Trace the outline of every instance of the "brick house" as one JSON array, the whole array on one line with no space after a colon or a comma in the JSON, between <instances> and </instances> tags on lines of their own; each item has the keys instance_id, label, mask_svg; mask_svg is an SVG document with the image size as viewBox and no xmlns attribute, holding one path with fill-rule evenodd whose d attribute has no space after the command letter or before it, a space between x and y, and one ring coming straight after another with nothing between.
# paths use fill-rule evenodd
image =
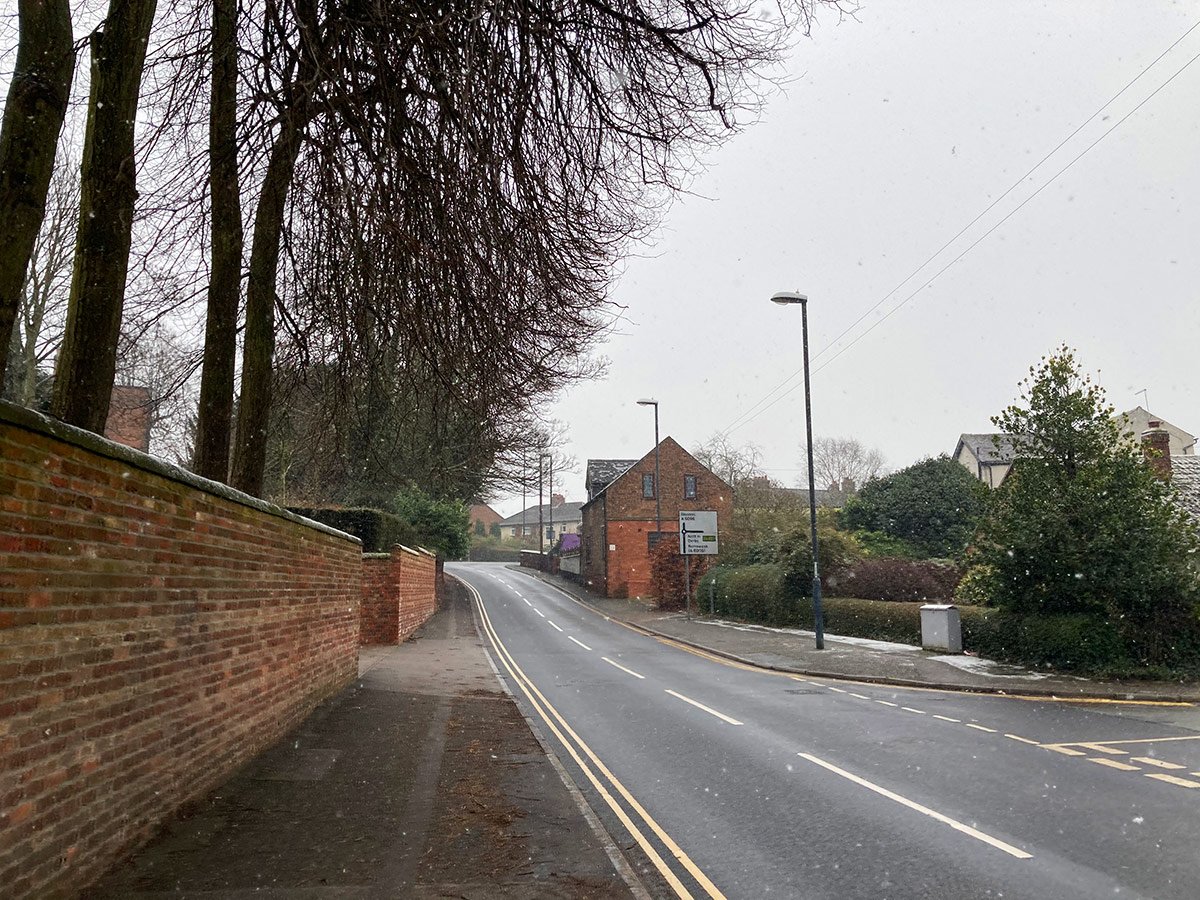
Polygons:
<instances>
[{"instance_id":1,"label":"brick house","mask_svg":"<svg viewBox=\"0 0 1200 900\"><path fill-rule=\"evenodd\" d=\"M469 509L470 528L473 532L480 535L486 535L491 533L492 526L500 523L504 518L487 504L481 503L473 503Z\"/></svg>"},{"instance_id":2,"label":"brick house","mask_svg":"<svg viewBox=\"0 0 1200 900\"><path fill-rule=\"evenodd\" d=\"M105 427L104 436L109 439L142 452L149 452L153 405L148 388L127 385L114 385L111 395L109 412Z\"/></svg>"},{"instance_id":3,"label":"brick house","mask_svg":"<svg viewBox=\"0 0 1200 900\"><path fill-rule=\"evenodd\" d=\"M663 539L677 542L679 510L716 510L719 531L731 521L734 490L668 436L659 444L661 485L655 485L655 454L653 449L639 460L588 460L587 468L588 501L582 506L582 577L592 589L608 597L646 596L650 589L649 551L655 541L656 513L656 493L660 493Z\"/></svg>"}]
</instances>

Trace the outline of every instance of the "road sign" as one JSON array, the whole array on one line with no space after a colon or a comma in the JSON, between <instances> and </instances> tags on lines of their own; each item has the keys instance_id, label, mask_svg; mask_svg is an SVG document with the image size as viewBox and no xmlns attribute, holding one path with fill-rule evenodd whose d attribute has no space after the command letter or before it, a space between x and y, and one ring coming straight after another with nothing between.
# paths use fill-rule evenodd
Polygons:
<instances>
[{"instance_id":1,"label":"road sign","mask_svg":"<svg viewBox=\"0 0 1200 900\"><path fill-rule=\"evenodd\" d=\"M684 555L716 555L718 551L717 516L716 511L679 511L680 553Z\"/></svg>"}]
</instances>

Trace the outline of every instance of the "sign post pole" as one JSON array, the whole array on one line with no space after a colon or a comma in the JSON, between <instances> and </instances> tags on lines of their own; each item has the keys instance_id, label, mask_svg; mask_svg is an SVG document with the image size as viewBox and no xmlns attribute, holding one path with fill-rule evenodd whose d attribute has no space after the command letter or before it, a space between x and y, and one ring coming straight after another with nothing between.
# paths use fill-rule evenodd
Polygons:
<instances>
[{"instance_id":1,"label":"sign post pole","mask_svg":"<svg viewBox=\"0 0 1200 900\"><path fill-rule=\"evenodd\" d=\"M686 618L690 619L690 598L691 594L690 587L690 553L684 557L685 559L685 608Z\"/></svg>"}]
</instances>

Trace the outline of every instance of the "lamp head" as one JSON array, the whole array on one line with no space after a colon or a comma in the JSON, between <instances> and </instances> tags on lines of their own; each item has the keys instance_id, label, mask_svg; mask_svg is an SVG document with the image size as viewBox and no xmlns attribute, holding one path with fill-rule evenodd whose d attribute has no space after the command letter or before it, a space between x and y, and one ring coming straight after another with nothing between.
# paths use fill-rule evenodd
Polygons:
<instances>
[{"instance_id":1,"label":"lamp head","mask_svg":"<svg viewBox=\"0 0 1200 900\"><path fill-rule=\"evenodd\" d=\"M637 405L648 406L657 406L658 404L656 400L652 399L640 399L636 401Z\"/></svg>"},{"instance_id":2,"label":"lamp head","mask_svg":"<svg viewBox=\"0 0 1200 900\"><path fill-rule=\"evenodd\" d=\"M808 300L807 296L796 292L778 292L771 297L772 302L780 305L803 304Z\"/></svg>"}]
</instances>

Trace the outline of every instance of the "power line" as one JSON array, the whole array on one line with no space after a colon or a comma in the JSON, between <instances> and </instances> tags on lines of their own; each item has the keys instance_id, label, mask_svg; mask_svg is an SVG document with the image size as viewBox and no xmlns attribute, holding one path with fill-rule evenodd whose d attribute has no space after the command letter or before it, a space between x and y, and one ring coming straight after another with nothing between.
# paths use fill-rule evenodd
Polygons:
<instances>
[{"instance_id":1,"label":"power line","mask_svg":"<svg viewBox=\"0 0 1200 900\"><path fill-rule=\"evenodd\" d=\"M929 285L998 228L1055 181L1088 152L1168 85L1180 74L1200 58L1200 53L1197 53L1168 79L1101 135L1033 193L991 227L965 249L861 334L814 370L814 374L829 365L848 349L861 340L911 300L918 293Z\"/></svg>"},{"instance_id":2,"label":"power line","mask_svg":"<svg viewBox=\"0 0 1200 900\"><path fill-rule=\"evenodd\" d=\"M813 371L814 376L870 333L979 244L1055 181L1101 141L1122 124L1169 84L1200 57L1200 52L1187 62L1036 190L882 317ZM998 198L874 305L816 355L813 362L833 347L836 343L893 295L967 230L1018 186L1138 79L1189 34L1200 25L1199 21L1083 123ZM794 385L763 406L769 397L804 371L802 366L786 378L755 404L737 417L722 433L727 435L757 418L798 387Z\"/></svg>"}]
</instances>

